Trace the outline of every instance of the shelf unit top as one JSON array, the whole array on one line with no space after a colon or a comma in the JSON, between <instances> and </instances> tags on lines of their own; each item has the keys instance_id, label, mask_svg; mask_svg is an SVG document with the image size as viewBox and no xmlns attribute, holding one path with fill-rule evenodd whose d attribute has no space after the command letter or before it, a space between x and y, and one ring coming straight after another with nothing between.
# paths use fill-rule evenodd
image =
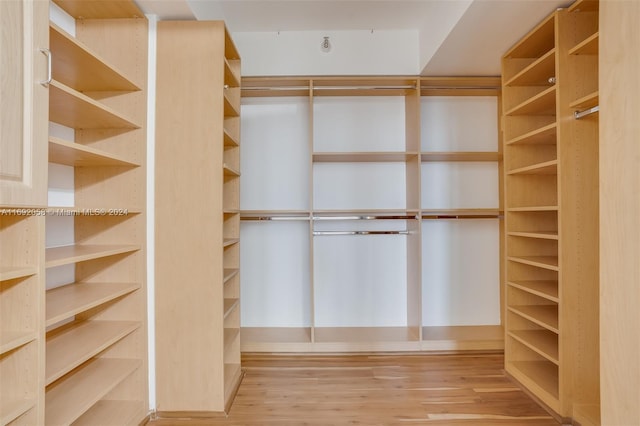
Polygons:
<instances>
[{"instance_id":1,"label":"shelf unit top","mask_svg":"<svg viewBox=\"0 0 640 426\"><path fill-rule=\"evenodd\" d=\"M242 77L242 97L272 97L295 96L404 96L419 93L424 96L440 96L467 95L496 96L500 90L500 77L431 77L409 76L292 76L290 77Z\"/></svg>"},{"instance_id":2,"label":"shelf unit top","mask_svg":"<svg viewBox=\"0 0 640 426\"><path fill-rule=\"evenodd\" d=\"M53 75L56 80L81 92L90 91L136 91L141 90L138 86L126 78L124 74L111 65L88 47L70 35L53 23L50 23L50 49L56 53L52 57Z\"/></svg>"},{"instance_id":3,"label":"shelf unit top","mask_svg":"<svg viewBox=\"0 0 640 426\"><path fill-rule=\"evenodd\" d=\"M136 5L133 1L111 0L92 1L80 0L54 0L52 1L70 15L76 19L110 19L133 18L144 18L144 14Z\"/></svg>"}]
</instances>

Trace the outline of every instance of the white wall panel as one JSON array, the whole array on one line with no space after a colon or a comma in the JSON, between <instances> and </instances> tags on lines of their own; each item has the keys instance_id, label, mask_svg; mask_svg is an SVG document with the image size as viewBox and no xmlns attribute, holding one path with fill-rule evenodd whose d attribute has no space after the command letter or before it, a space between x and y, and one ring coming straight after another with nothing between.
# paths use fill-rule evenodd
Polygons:
<instances>
[{"instance_id":1,"label":"white wall panel","mask_svg":"<svg viewBox=\"0 0 640 426\"><path fill-rule=\"evenodd\" d=\"M430 162L421 164L421 189L422 193L421 200L422 208L427 209L498 208L499 204L499 182L498 165L494 162Z\"/></svg>"}]
</instances>

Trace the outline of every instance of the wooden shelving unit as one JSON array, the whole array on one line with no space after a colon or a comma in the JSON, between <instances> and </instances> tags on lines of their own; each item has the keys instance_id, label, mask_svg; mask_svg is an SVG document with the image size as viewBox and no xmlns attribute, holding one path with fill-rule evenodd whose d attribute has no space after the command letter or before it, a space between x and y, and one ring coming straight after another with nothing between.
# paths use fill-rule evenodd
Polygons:
<instances>
[{"instance_id":1,"label":"wooden shelving unit","mask_svg":"<svg viewBox=\"0 0 640 426\"><path fill-rule=\"evenodd\" d=\"M422 220L495 219L501 216L502 206L487 208L428 208L421 206L421 168L436 163L476 166L483 163L502 163L502 151L497 142L495 151L484 151L471 141L467 141L468 150L426 150L432 146L421 146L421 102L431 96L459 97L499 96L498 78L348 77L252 77L243 79L242 96L252 110L270 101L277 105L295 105L296 110L305 111L308 104L309 112L298 115L297 120L308 120L308 134L296 133L299 143L308 143L308 157L296 157L301 162L309 161L308 210L290 210L284 206L268 210L242 208L242 218L247 222L259 221L266 224L257 226L287 232L287 228L309 242L309 277L305 274L300 285L309 288L308 310L312 318L290 325L242 327L242 351L274 352L374 351L379 350L415 351L503 349L504 333L501 325L477 326L423 327L421 252ZM320 306L315 288L322 286L313 275L317 239L331 222L346 227L345 220L356 222L399 219L406 224L406 269L406 325L402 327L386 326L331 327L319 324L317 313ZM388 165L404 169L404 180L396 191L405 193L405 205L387 206L361 202L362 206L324 206L315 190L316 184L326 177L315 172L322 167L352 167L364 169ZM353 102L352 109L344 111L355 121L366 115L358 103L380 102L385 105L386 98L390 115L402 116L403 135L392 136L404 142L362 142L368 138L352 134L349 141L338 143L330 136L315 132L330 119L320 108L344 108L344 102ZM278 128L265 139L272 138L281 150L277 138L299 130L291 122L292 116L286 116L281 123L271 125ZM346 118L341 117L335 125L341 126ZM271 241L259 242L271 247ZM274 304L265 309L277 309ZM348 184L358 186L356 180Z\"/></svg>"},{"instance_id":2,"label":"wooden shelving unit","mask_svg":"<svg viewBox=\"0 0 640 426\"><path fill-rule=\"evenodd\" d=\"M48 138L49 162L74 168L74 207L49 206L47 215L68 215L73 222L75 244L44 249L43 266L48 269L72 264L75 271L72 282L46 291L42 322L47 328L44 369L41 383L46 387L44 424L63 425L91 417L93 424L103 424L115 415L105 413L104 406L123 414L116 416L125 424L139 424L148 413L147 381L145 235L145 201L146 125L147 21L133 2L56 2L75 21L75 37L54 23L50 23L49 32L52 54L52 81L50 85L49 119L56 124L73 129L73 140L65 140L52 135Z\"/></svg>"},{"instance_id":3,"label":"wooden shelving unit","mask_svg":"<svg viewBox=\"0 0 640 426\"><path fill-rule=\"evenodd\" d=\"M157 132L156 159L156 277L157 383L158 412L215 412L228 411L242 376L240 357L240 97L240 57L222 21L165 21L158 24ZM189 115L177 125L174 117L185 112ZM183 140L183 144L175 144L176 137ZM194 162L201 163L203 167L193 167ZM185 285L176 287L178 281Z\"/></svg>"},{"instance_id":4,"label":"wooden shelving unit","mask_svg":"<svg viewBox=\"0 0 640 426\"><path fill-rule=\"evenodd\" d=\"M574 113L597 106L599 99L597 83L598 25L598 1L578 0L567 10L557 10L528 34L503 56L504 131L505 135L506 285L506 342L505 363L507 372L561 417L568 418L578 415L578 405L593 406L599 401L598 356L598 287L597 276L598 206L597 195L598 169L597 114L574 120Z\"/></svg>"}]
</instances>

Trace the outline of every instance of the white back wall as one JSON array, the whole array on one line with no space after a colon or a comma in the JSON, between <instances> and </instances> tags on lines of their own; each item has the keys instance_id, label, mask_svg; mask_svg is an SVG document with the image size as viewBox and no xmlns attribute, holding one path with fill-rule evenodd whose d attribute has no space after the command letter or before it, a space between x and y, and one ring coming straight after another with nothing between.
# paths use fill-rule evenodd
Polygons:
<instances>
[{"instance_id":1,"label":"white back wall","mask_svg":"<svg viewBox=\"0 0 640 426\"><path fill-rule=\"evenodd\" d=\"M291 31L269 32L234 32L233 37L242 59L242 76L315 75L415 75L420 73L420 66L418 58L419 44L419 34L417 30L360 30L356 31ZM320 48L324 36L329 36L332 48L329 53L322 52Z\"/></svg>"}]
</instances>

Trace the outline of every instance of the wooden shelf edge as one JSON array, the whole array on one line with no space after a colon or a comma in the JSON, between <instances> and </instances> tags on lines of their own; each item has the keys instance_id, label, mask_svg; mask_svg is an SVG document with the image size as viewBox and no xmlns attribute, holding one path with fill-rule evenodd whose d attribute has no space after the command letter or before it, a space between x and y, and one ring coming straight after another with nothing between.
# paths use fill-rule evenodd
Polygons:
<instances>
[{"instance_id":1,"label":"wooden shelf edge","mask_svg":"<svg viewBox=\"0 0 640 426\"><path fill-rule=\"evenodd\" d=\"M241 301L237 298L225 298L224 300L223 307L224 311L223 314L223 318L225 318L235 309L239 306L239 301Z\"/></svg>"},{"instance_id":2,"label":"wooden shelf edge","mask_svg":"<svg viewBox=\"0 0 640 426\"><path fill-rule=\"evenodd\" d=\"M557 122L552 123L544 126L526 133L517 137L513 138L506 142L506 145L513 145L524 144L542 140L546 141L548 136L555 135L557 131ZM548 144L555 144L555 138L554 141Z\"/></svg>"},{"instance_id":3,"label":"wooden shelf edge","mask_svg":"<svg viewBox=\"0 0 640 426\"><path fill-rule=\"evenodd\" d=\"M240 269L238 268L225 268L223 272L223 283L226 283L239 273Z\"/></svg>"},{"instance_id":4,"label":"wooden shelf edge","mask_svg":"<svg viewBox=\"0 0 640 426\"><path fill-rule=\"evenodd\" d=\"M506 175L533 175L537 174L544 175L552 175L557 173L558 160L552 160L519 168L508 171Z\"/></svg>"},{"instance_id":5,"label":"wooden shelf edge","mask_svg":"<svg viewBox=\"0 0 640 426\"><path fill-rule=\"evenodd\" d=\"M46 391L45 398L45 420L47 425L54 425L71 424L85 413L98 401L107 394L142 365L140 360L128 359L99 358L91 360L53 384L51 388Z\"/></svg>"},{"instance_id":6,"label":"wooden shelf edge","mask_svg":"<svg viewBox=\"0 0 640 426\"><path fill-rule=\"evenodd\" d=\"M508 80L504 85L508 87L514 85L514 82L522 78L527 74L539 66L551 57L555 57L555 47L537 59L518 73Z\"/></svg>"},{"instance_id":7,"label":"wooden shelf edge","mask_svg":"<svg viewBox=\"0 0 640 426\"><path fill-rule=\"evenodd\" d=\"M529 98L507 111L504 115L508 116L527 115L528 110L526 109L529 107L537 106L537 103L541 103L545 101L545 98L549 97L556 92L556 86L554 85L535 95ZM545 115L555 115L553 114L542 114ZM554 97L554 103L555 101L555 95Z\"/></svg>"},{"instance_id":8,"label":"wooden shelf edge","mask_svg":"<svg viewBox=\"0 0 640 426\"><path fill-rule=\"evenodd\" d=\"M560 402L559 404L557 376L552 378L542 370L545 367L536 367L536 362L516 361L506 361L506 371L509 374L555 412L559 412ZM541 361L541 363L549 361ZM539 374L541 372L544 374Z\"/></svg>"},{"instance_id":9,"label":"wooden shelf edge","mask_svg":"<svg viewBox=\"0 0 640 426\"><path fill-rule=\"evenodd\" d=\"M549 262L555 258L552 256L508 256L507 260L525 264L555 271L559 271L558 260L556 257L554 263Z\"/></svg>"},{"instance_id":10,"label":"wooden shelf edge","mask_svg":"<svg viewBox=\"0 0 640 426\"><path fill-rule=\"evenodd\" d=\"M555 292L545 291L539 287L543 287L543 285L539 285L536 289L534 284L528 284L528 286L525 282L511 281L507 281L507 285L518 289L535 295L546 299L559 304L559 300L557 288L557 282L555 282ZM547 287L552 287L551 285ZM551 281L548 282L551 283Z\"/></svg>"},{"instance_id":11,"label":"wooden shelf edge","mask_svg":"<svg viewBox=\"0 0 640 426\"><path fill-rule=\"evenodd\" d=\"M45 267L48 268L81 262L106 257L133 252L140 250L140 246L134 245L70 245L68 246L55 247L45 249Z\"/></svg>"},{"instance_id":12,"label":"wooden shelf edge","mask_svg":"<svg viewBox=\"0 0 640 426\"><path fill-rule=\"evenodd\" d=\"M76 90L83 91L140 91L141 89L138 85L129 80L123 73L87 46L65 31L60 27L51 21L49 25L51 37L50 35L51 50L54 52L53 59L54 74L58 74L56 61L62 58L65 66L92 73L91 79L107 80L111 82L107 87L75 87ZM71 78L77 78L77 73L72 73L74 74Z\"/></svg>"},{"instance_id":13,"label":"wooden shelf edge","mask_svg":"<svg viewBox=\"0 0 640 426\"><path fill-rule=\"evenodd\" d=\"M430 152L421 152L421 162L496 162L502 160L502 154L499 152L484 151L446 152Z\"/></svg>"},{"instance_id":14,"label":"wooden shelf edge","mask_svg":"<svg viewBox=\"0 0 640 426\"><path fill-rule=\"evenodd\" d=\"M37 332L33 331L18 331L2 330L2 339L0 342L0 355L1 355L25 345L38 339Z\"/></svg>"},{"instance_id":15,"label":"wooden shelf edge","mask_svg":"<svg viewBox=\"0 0 640 426\"><path fill-rule=\"evenodd\" d=\"M0 281L6 281L15 279L24 278L37 274L39 270L37 266L2 266L0 269Z\"/></svg>"},{"instance_id":16,"label":"wooden shelf edge","mask_svg":"<svg viewBox=\"0 0 640 426\"><path fill-rule=\"evenodd\" d=\"M557 240L559 239L558 233L553 231L545 232L539 231L541 232L524 232L512 231L507 233L507 235L512 236L528 238L540 239Z\"/></svg>"},{"instance_id":17,"label":"wooden shelf edge","mask_svg":"<svg viewBox=\"0 0 640 426\"><path fill-rule=\"evenodd\" d=\"M418 152L408 152L400 151L394 152L388 151L390 152L314 152L312 155L312 161L317 163L320 162L331 162L333 163L342 162L405 162L418 157Z\"/></svg>"},{"instance_id":18,"label":"wooden shelf edge","mask_svg":"<svg viewBox=\"0 0 640 426\"><path fill-rule=\"evenodd\" d=\"M599 36L599 32L595 32L595 33L585 39L579 43L569 50L568 55L576 55L591 54L593 55L598 54L599 47L598 44Z\"/></svg>"},{"instance_id":19,"label":"wooden shelf edge","mask_svg":"<svg viewBox=\"0 0 640 426\"><path fill-rule=\"evenodd\" d=\"M551 351L547 344L543 342L531 332L536 332L539 330L510 330L508 335L519 342L554 364L559 366L558 348L557 345L553 348L555 353L550 353Z\"/></svg>"},{"instance_id":20,"label":"wooden shelf edge","mask_svg":"<svg viewBox=\"0 0 640 426\"><path fill-rule=\"evenodd\" d=\"M140 420L147 414L142 401L108 400L100 400L72 424L76 426L115 425L121 425L140 424Z\"/></svg>"},{"instance_id":21,"label":"wooden shelf edge","mask_svg":"<svg viewBox=\"0 0 640 426\"><path fill-rule=\"evenodd\" d=\"M140 283L87 283L77 282L52 289L46 291L46 311L45 326L47 327L85 311L101 305L133 292L141 288ZM75 303L68 302L75 300Z\"/></svg>"},{"instance_id":22,"label":"wooden shelf edge","mask_svg":"<svg viewBox=\"0 0 640 426\"><path fill-rule=\"evenodd\" d=\"M544 311L542 307L554 307L551 305L513 305L507 307L508 310L556 334L559 334L558 323L559 323L557 311L557 305L555 308L555 312L551 313L551 319L549 312ZM546 316L548 318L542 318Z\"/></svg>"},{"instance_id":23,"label":"wooden shelf edge","mask_svg":"<svg viewBox=\"0 0 640 426\"><path fill-rule=\"evenodd\" d=\"M595 91L576 100L570 103L569 108L577 108L581 109L593 107L598 105L599 99L599 91Z\"/></svg>"},{"instance_id":24,"label":"wooden shelf edge","mask_svg":"<svg viewBox=\"0 0 640 426\"><path fill-rule=\"evenodd\" d=\"M7 425L31 409L36 406L37 401L35 398L15 399L9 399L4 396L0 402L0 425Z\"/></svg>"},{"instance_id":25,"label":"wooden shelf edge","mask_svg":"<svg viewBox=\"0 0 640 426\"><path fill-rule=\"evenodd\" d=\"M50 136L49 139L49 162L59 164L78 167L87 166L124 166L137 167L141 165L131 162L121 157L87 146Z\"/></svg>"},{"instance_id":26,"label":"wooden shelf edge","mask_svg":"<svg viewBox=\"0 0 640 426\"><path fill-rule=\"evenodd\" d=\"M109 347L113 345L134 331L140 328L141 323L133 321L81 321L63 327L47 335L46 350L46 362L45 385L47 386ZM89 337L96 339L89 345Z\"/></svg>"}]
</instances>

